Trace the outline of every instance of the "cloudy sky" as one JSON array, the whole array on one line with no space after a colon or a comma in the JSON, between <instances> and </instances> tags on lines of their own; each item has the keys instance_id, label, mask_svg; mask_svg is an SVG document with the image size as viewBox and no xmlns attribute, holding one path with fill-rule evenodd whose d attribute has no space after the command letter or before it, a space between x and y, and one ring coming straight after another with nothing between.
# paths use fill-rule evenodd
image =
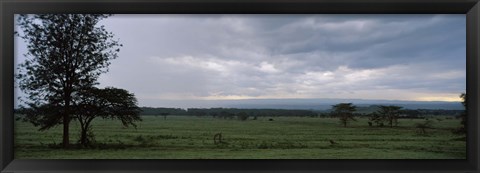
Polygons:
<instances>
[{"instance_id":1,"label":"cloudy sky","mask_svg":"<svg viewBox=\"0 0 480 173\"><path fill-rule=\"evenodd\" d=\"M162 100L276 98L345 98L436 101L459 101L458 95L466 89L466 42L465 15L167 15L115 15L101 22L123 45L117 59L113 60L108 73L102 75L99 81L100 87L113 86L126 89L135 93L141 106L162 106L154 104ZM21 42L16 45L17 49L16 56L17 62L22 60L21 52L26 50Z\"/></svg>"}]
</instances>

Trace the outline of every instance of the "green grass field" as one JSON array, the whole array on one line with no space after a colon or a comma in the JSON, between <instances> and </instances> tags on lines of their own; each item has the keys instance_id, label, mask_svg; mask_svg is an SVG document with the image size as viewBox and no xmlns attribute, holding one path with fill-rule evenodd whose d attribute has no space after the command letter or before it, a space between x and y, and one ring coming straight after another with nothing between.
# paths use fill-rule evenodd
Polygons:
<instances>
[{"instance_id":1,"label":"green grass field","mask_svg":"<svg viewBox=\"0 0 480 173\"><path fill-rule=\"evenodd\" d=\"M345 128L340 125L338 119L330 118L288 117L273 117L274 121L268 121L269 117L262 117L255 120L240 121L235 119L228 120L206 117L168 116L165 121L163 117L143 116L143 121L138 123L137 129L131 128L123 128L119 121L97 119L92 126L97 144L95 148L81 148L63 149L56 147L61 141L62 130L60 126L41 132L29 123L16 120L15 129L15 159L22 159L189 159L466 159L466 143L464 135L455 135L450 130L460 125L459 120L442 118L434 120L434 129L428 129L426 135L417 134L414 124L425 120L417 119L400 119L399 127L369 127L366 118L360 118ZM71 142L76 144L79 134L78 125L74 121L71 126ZM213 137L215 133L222 133L224 144L214 144ZM330 139L338 143L332 145Z\"/></svg>"}]
</instances>

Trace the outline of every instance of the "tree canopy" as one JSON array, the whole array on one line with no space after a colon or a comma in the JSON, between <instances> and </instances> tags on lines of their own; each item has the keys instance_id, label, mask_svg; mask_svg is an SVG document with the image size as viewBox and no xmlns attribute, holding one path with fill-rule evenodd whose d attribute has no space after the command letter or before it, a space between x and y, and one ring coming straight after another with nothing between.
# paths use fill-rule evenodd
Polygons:
<instances>
[{"instance_id":1,"label":"tree canopy","mask_svg":"<svg viewBox=\"0 0 480 173\"><path fill-rule=\"evenodd\" d=\"M378 110L378 114L382 116L384 120L385 120L389 123L390 127L397 126L398 124L398 120L400 113L400 109L402 109L403 108L399 106L395 106L389 105L391 106L380 106L380 110Z\"/></svg>"},{"instance_id":2,"label":"tree canopy","mask_svg":"<svg viewBox=\"0 0 480 173\"><path fill-rule=\"evenodd\" d=\"M110 87L102 89L93 87L86 90L82 90L76 99L75 97L74 111L73 113L76 119L80 122L81 130L80 144L87 146L93 139L93 133L91 130L91 122L98 117L105 119L117 119L121 121L123 126L127 127L131 125L136 128L135 121L140 121L142 120L139 114L141 110L137 105L137 101L134 94L128 92L127 90Z\"/></svg>"},{"instance_id":3,"label":"tree canopy","mask_svg":"<svg viewBox=\"0 0 480 173\"><path fill-rule=\"evenodd\" d=\"M341 123L345 128L350 120L356 121L353 114L356 110L356 106L352 106L354 105L351 103L338 103L340 104L332 105L333 112L332 113L333 115L338 117Z\"/></svg>"},{"instance_id":4,"label":"tree canopy","mask_svg":"<svg viewBox=\"0 0 480 173\"><path fill-rule=\"evenodd\" d=\"M466 110L462 112L460 116L461 118L461 127L460 127L455 131L458 133L463 133L463 134L467 133L466 127L467 121L467 111L466 113L467 105L467 97L466 93L461 93L460 97L462 100L462 102L461 102L465 109Z\"/></svg>"},{"instance_id":5,"label":"tree canopy","mask_svg":"<svg viewBox=\"0 0 480 173\"><path fill-rule=\"evenodd\" d=\"M31 113L28 119L35 124L39 126L41 130L47 129L63 123L63 143L64 147L68 147L69 141L69 125L72 114L72 99L79 91L87 89L97 84L97 80L99 75L108 71L109 61L116 58L121 45L117 40L113 40L114 35L106 30L103 26L98 26L99 21L110 16L101 14L40 14L30 15L25 14L18 16L17 23L21 30L16 32L17 36L23 39L27 44L28 53L25 55L27 59L19 65L17 77L19 88L29 97L23 101L28 106L39 113Z\"/></svg>"}]
</instances>

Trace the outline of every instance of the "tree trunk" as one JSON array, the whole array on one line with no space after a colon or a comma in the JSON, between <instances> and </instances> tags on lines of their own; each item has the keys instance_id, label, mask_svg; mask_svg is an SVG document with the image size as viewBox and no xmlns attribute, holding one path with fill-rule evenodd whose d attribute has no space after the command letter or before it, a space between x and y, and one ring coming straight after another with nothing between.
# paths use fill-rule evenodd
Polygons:
<instances>
[{"instance_id":1,"label":"tree trunk","mask_svg":"<svg viewBox=\"0 0 480 173\"><path fill-rule=\"evenodd\" d=\"M69 147L69 132L70 114L70 97L69 93L66 94L68 94L65 98L65 111L63 117L63 148L65 148L65 149Z\"/></svg>"},{"instance_id":2,"label":"tree trunk","mask_svg":"<svg viewBox=\"0 0 480 173\"><path fill-rule=\"evenodd\" d=\"M68 148L69 144L69 115L67 114L66 113L63 117L63 148Z\"/></svg>"},{"instance_id":3,"label":"tree trunk","mask_svg":"<svg viewBox=\"0 0 480 173\"><path fill-rule=\"evenodd\" d=\"M81 145L86 146L87 144L87 129L89 128L85 127L86 128L82 127L81 130L81 136L80 141Z\"/></svg>"},{"instance_id":4,"label":"tree trunk","mask_svg":"<svg viewBox=\"0 0 480 173\"><path fill-rule=\"evenodd\" d=\"M89 130L91 130L90 125L91 123L94 118L91 117L91 118L86 119L84 123L81 123L81 131L80 144L86 147L86 146L90 145L93 140L93 138L92 136L88 136ZM82 122L81 118L79 121Z\"/></svg>"}]
</instances>

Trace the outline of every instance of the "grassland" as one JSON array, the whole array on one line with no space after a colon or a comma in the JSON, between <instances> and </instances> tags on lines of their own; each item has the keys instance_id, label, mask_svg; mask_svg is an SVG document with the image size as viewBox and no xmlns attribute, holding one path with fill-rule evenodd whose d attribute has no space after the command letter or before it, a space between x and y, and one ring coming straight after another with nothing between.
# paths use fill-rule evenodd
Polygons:
<instances>
[{"instance_id":1,"label":"grassland","mask_svg":"<svg viewBox=\"0 0 480 173\"><path fill-rule=\"evenodd\" d=\"M93 125L96 142L95 148L79 148L63 149L56 147L61 141L62 130L60 126L46 131L40 132L28 122L16 121L15 128L15 159L65 159L69 158L82 159L466 159L466 142L464 136L452 134L451 129L459 126L459 120L442 117L434 120L434 129L427 129L427 135L417 134L414 124L425 120L419 119L400 119L398 127L369 127L366 118L360 118L345 128L340 125L338 119L330 118L290 117L275 117L273 122L266 117L246 121L217 119L209 117L170 116L165 120L160 116L144 116L137 128L123 128L119 121L97 119ZM72 122L71 135L71 142L75 143L79 136L78 124ZM221 132L225 143L219 144L214 144L213 135ZM337 144L331 144L329 140L333 140Z\"/></svg>"}]
</instances>

